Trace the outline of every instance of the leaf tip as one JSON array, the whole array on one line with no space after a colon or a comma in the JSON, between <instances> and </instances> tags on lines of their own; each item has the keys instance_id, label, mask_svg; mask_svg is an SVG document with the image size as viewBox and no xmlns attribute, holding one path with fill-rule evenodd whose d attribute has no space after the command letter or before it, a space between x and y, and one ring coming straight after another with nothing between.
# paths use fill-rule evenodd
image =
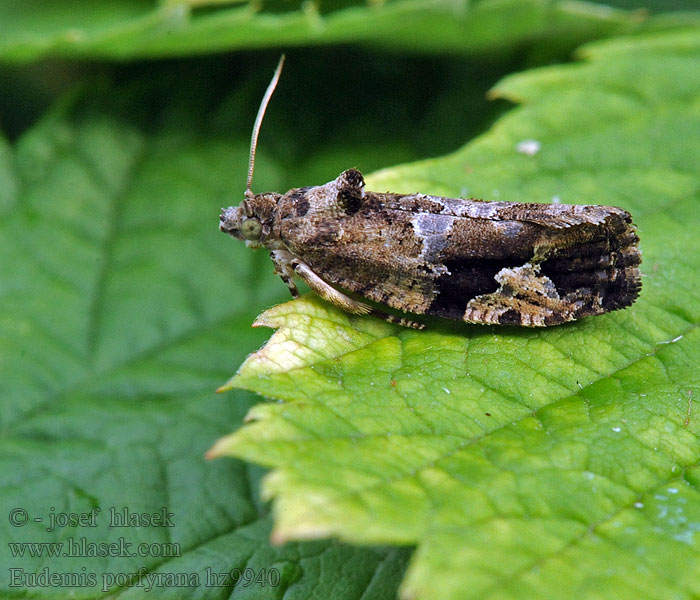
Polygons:
<instances>
[{"instance_id":1,"label":"leaf tip","mask_svg":"<svg viewBox=\"0 0 700 600\"><path fill-rule=\"evenodd\" d=\"M266 310L257 316L251 326L254 328L265 327L273 329L277 329L284 324L284 319L280 320L280 316L284 317L286 311L291 306L295 306L297 300L292 300L275 306Z\"/></svg>"},{"instance_id":2,"label":"leaf tip","mask_svg":"<svg viewBox=\"0 0 700 600\"><path fill-rule=\"evenodd\" d=\"M230 454L231 446L230 440L231 436L226 436L217 440L213 446L208 450L204 454L205 459L210 460L218 458Z\"/></svg>"},{"instance_id":3,"label":"leaf tip","mask_svg":"<svg viewBox=\"0 0 700 600\"><path fill-rule=\"evenodd\" d=\"M270 544L273 546L280 546L284 544L289 541L289 537L282 532L274 529L270 536Z\"/></svg>"},{"instance_id":4,"label":"leaf tip","mask_svg":"<svg viewBox=\"0 0 700 600\"><path fill-rule=\"evenodd\" d=\"M331 531L324 527L319 528L313 527L305 527L302 523L297 526L288 527L277 525L270 534L270 543L274 546L279 546L291 541L311 540L320 539L332 535Z\"/></svg>"},{"instance_id":5,"label":"leaf tip","mask_svg":"<svg viewBox=\"0 0 700 600\"><path fill-rule=\"evenodd\" d=\"M215 391L217 394L226 392L231 390L237 387L236 382L238 375L238 372L225 383L216 389Z\"/></svg>"}]
</instances>

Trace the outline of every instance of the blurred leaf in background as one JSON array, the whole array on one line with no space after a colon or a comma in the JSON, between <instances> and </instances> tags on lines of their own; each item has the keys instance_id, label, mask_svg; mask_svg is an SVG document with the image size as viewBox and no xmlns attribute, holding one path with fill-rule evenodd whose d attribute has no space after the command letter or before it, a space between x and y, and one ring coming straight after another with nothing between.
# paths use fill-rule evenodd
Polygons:
<instances>
[{"instance_id":1,"label":"blurred leaf in background","mask_svg":"<svg viewBox=\"0 0 700 600\"><path fill-rule=\"evenodd\" d=\"M303 2L299 0L263 0L256 2L209 0L167 0L159 3L123 0L59 2L46 3L39 0L10 0L3 3L0 14L0 54L10 61L34 60L43 56L126 58L181 56L225 50L317 44L362 43L399 51L420 52L470 52L487 50L498 52L531 43L547 45L554 38L565 40L570 50L584 40L635 30L644 26L650 12L625 1L625 9L616 9L602 3L564 0L399 0L366 3L355 0L325 0L317 2ZM694 5L681 1L671 8L657 1L657 10L682 10Z\"/></svg>"},{"instance_id":2,"label":"blurred leaf in background","mask_svg":"<svg viewBox=\"0 0 700 600\"><path fill-rule=\"evenodd\" d=\"M685 30L698 21L691 2L649 5L519 0L468 2L207 2L8 2L0 4L0 397L3 533L2 595L44 597L143 596L150 584L157 596L216 598L394 598L412 550L380 542L417 543L419 535L386 536L386 522L343 518L356 533L344 538L381 545L356 547L335 541L292 542L271 547L269 506L258 499L262 469L237 460L206 461L202 456L215 440L237 428L259 398L244 390L217 397L213 392L268 335L249 328L257 313L287 298L286 288L272 275L268 257L225 239L217 230L218 208L239 202L244 183L251 123L281 48L289 53L286 70L263 127L254 188L259 191L322 183L352 165L366 171L451 152L490 128L515 99L525 98L536 107L533 124L551 133L550 148L535 161L510 156L514 137L531 134L521 117L509 116L481 141L446 159L375 175L374 184L388 189L459 194L464 186L488 199L520 199L525 190L543 200L569 189L591 196L603 187L641 217L650 285L661 307L669 307L690 267L683 262L651 279L655 263L648 252L675 258L692 225L693 177L677 167L694 160L691 129L677 121L678 107L658 100L658 132L645 147L654 159L625 176L626 154L608 171L600 167L614 159L615 137L595 152L575 137L566 142L551 123L563 123L569 109L561 101L576 85L554 71L537 86L515 78L501 88L508 99L487 103L485 93L505 75L544 63L566 61L582 41L625 34L635 53L637 36ZM591 113L602 121L644 113L655 89L691 99L695 79L678 70L680 49L655 71L638 72L642 92L611 84L586 107L604 98L609 113ZM429 598L423 583L430 577L436 593L455 594L453 572L464 567L462 554L441 557L440 544L455 545L442 528L421 549L406 588ZM23 543L114 543L121 537L133 547L148 544L140 556L61 556L48 559L48 549ZM173 527L109 528L109 510L126 508L135 513L172 512ZM207 575L246 570L279 578L274 586L226 580L207 586ZM87 512L101 508L96 528L72 525L50 528L50 515ZM392 340L411 334L357 322L347 335ZM273 435L265 459L255 438L246 453L259 462L277 466L286 455ZM638 356L624 343L602 367L592 352L581 369L590 374L621 364L615 354ZM477 563L491 565L488 551L507 552L507 539L489 540L474 549ZM372 396L371 381L350 382L349 401ZM31 579L46 568L67 578L48 586ZM425 392L401 380L401 393L419 405ZM691 324L695 313L678 299L674 318ZM596 323L569 335L601 338L605 327ZM194 574L182 587L165 583L167 574ZM465 411L476 400L465 391L453 399ZM528 408L550 407L555 396L547 392ZM16 507L27 512L27 524L8 520ZM650 205L669 201L664 222ZM668 393L657 378L657 388L643 392L664 399ZM388 351L370 353L380 366L394 355ZM667 249L659 233L664 225L674 231ZM689 539L687 565L695 558L687 528L676 533ZM588 176L567 168L587 159ZM675 161L661 177L659 155ZM502 366L504 385L514 386L509 365ZM677 323L659 319L658 327L672 334ZM659 348L671 354L687 347L670 343ZM463 169L467 162L482 175L480 182ZM454 339L468 342L476 334L461 330ZM678 442L691 449L690 426ZM281 512L277 509L278 529L292 517ZM475 347L491 348L491 331ZM95 575L95 585L68 578ZM691 33L683 51L694 57ZM272 378L262 394L275 396ZM467 387L466 371L453 373ZM684 99L687 116L697 107ZM665 470L654 481L669 482ZM670 149L669 139L686 140ZM569 391L570 376L559 387Z\"/></svg>"}]
</instances>

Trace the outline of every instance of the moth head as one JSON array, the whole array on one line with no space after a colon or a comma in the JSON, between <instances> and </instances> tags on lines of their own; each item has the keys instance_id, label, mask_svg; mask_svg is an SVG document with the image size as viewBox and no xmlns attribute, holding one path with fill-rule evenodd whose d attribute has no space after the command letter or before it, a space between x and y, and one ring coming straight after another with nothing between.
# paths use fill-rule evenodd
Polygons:
<instances>
[{"instance_id":1,"label":"moth head","mask_svg":"<svg viewBox=\"0 0 700 600\"><path fill-rule=\"evenodd\" d=\"M281 195L276 193L263 193L244 199L238 207L230 207L222 209L220 216L220 230L244 242L250 247L264 246L272 231L275 209Z\"/></svg>"}]
</instances>

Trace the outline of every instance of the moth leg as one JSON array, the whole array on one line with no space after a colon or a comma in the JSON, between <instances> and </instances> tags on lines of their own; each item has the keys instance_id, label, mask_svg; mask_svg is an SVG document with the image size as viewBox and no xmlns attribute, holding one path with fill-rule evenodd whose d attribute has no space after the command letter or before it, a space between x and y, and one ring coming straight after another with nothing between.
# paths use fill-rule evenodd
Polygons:
<instances>
[{"instance_id":1,"label":"moth leg","mask_svg":"<svg viewBox=\"0 0 700 600\"><path fill-rule=\"evenodd\" d=\"M292 264L292 255L288 252L281 250L275 250L271 252L271 256L274 266L274 273L280 277L287 286L293 298L299 298L299 291L293 279L294 271Z\"/></svg>"},{"instance_id":2,"label":"moth leg","mask_svg":"<svg viewBox=\"0 0 700 600\"><path fill-rule=\"evenodd\" d=\"M283 273L275 273L278 274L287 286L290 292L291 296L295 299L299 298L300 296L298 289L292 277L289 276Z\"/></svg>"},{"instance_id":3,"label":"moth leg","mask_svg":"<svg viewBox=\"0 0 700 600\"><path fill-rule=\"evenodd\" d=\"M318 296L339 308L347 312L363 315L371 313L373 309L369 305L355 300L337 290L314 273L310 267L296 258L291 263L294 270Z\"/></svg>"},{"instance_id":4,"label":"moth leg","mask_svg":"<svg viewBox=\"0 0 700 600\"><path fill-rule=\"evenodd\" d=\"M401 317L386 313L361 302L354 300L331 286L314 273L312 269L305 264L295 259L292 263L296 272L309 286L315 293L324 299L345 311L355 314L370 314L391 323L395 323L408 328L419 329L424 328L424 325Z\"/></svg>"},{"instance_id":5,"label":"moth leg","mask_svg":"<svg viewBox=\"0 0 700 600\"><path fill-rule=\"evenodd\" d=\"M342 310L355 314L371 314L391 323L395 323L405 327L416 329L422 329L424 325L401 317L386 313L354 299L337 290L321 278L307 265L296 258L290 252L283 250L275 250L270 253L275 268L275 272L287 285L293 298L299 298L299 293L293 279L294 273L298 274L317 295Z\"/></svg>"}]
</instances>

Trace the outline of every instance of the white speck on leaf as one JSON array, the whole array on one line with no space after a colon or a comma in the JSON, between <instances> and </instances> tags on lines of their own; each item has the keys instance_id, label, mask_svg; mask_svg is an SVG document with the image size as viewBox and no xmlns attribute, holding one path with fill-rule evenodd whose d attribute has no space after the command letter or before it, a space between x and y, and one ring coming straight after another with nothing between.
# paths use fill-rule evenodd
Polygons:
<instances>
[{"instance_id":1,"label":"white speck on leaf","mask_svg":"<svg viewBox=\"0 0 700 600\"><path fill-rule=\"evenodd\" d=\"M516 145L516 151L522 154L529 156L534 156L539 152L541 148L541 144L539 141L532 139L527 139L520 142Z\"/></svg>"},{"instance_id":2,"label":"white speck on leaf","mask_svg":"<svg viewBox=\"0 0 700 600\"><path fill-rule=\"evenodd\" d=\"M662 341L656 343L658 344L669 344L674 343L681 340L683 337L683 335L680 335L670 340Z\"/></svg>"}]
</instances>

